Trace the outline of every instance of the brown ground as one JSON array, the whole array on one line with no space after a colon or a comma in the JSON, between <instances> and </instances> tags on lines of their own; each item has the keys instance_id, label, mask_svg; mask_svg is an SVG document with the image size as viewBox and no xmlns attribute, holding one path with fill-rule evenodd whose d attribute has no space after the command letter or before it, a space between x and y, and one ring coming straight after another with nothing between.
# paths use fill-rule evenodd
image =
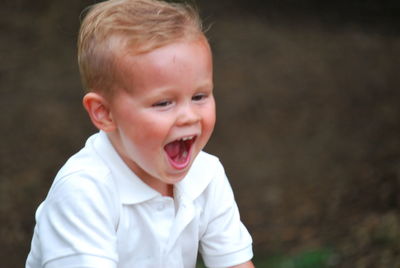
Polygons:
<instances>
[{"instance_id":1,"label":"brown ground","mask_svg":"<svg viewBox=\"0 0 400 268\"><path fill-rule=\"evenodd\" d=\"M381 13L364 13L340 17L340 9L328 12L320 7L306 12L304 5L299 13L285 6L271 6L267 9L258 8L259 1L249 1L246 9L239 9L239 1L222 1L203 5L206 23L214 22L208 33L215 57L215 90L218 106L218 124L207 150L220 157L232 182L243 218L253 235L258 256L282 252L288 254L315 248L332 248L337 252L336 267L387 268L400 267L400 92L400 38L399 23L384 9L378 9ZM80 10L91 1L11 1L5 1L0 13L0 60L0 119L2 134L0 157L0 225L2 267L22 267L28 250L33 228L35 208L45 196L53 177L66 158L78 150L93 130L80 104L81 92L75 58L75 42Z\"/></svg>"}]
</instances>

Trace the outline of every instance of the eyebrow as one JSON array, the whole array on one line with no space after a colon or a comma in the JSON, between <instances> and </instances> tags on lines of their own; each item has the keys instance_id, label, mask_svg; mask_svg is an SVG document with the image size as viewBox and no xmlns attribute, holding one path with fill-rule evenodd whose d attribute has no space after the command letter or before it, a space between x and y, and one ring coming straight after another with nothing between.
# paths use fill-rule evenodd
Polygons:
<instances>
[{"instance_id":1,"label":"eyebrow","mask_svg":"<svg viewBox=\"0 0 400 268\"><path fill-rule=\"evenodd\" d=\"M195 89L195 90L204 89L213 89L214 87L214 83L212 82L202 82L204 83L200 83ZM159 88L154 88L155 91L160 92L165 92L177 90L176 89L175 87L157 87Z\"/></svg>"}]
</instances>

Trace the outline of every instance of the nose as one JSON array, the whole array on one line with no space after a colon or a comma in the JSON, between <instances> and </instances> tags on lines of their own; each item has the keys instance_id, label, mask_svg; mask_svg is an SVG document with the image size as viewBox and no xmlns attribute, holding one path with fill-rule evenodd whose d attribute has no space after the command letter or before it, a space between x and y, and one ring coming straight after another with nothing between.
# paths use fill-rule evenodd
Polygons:
<instances>
[{"instance_id":1,"label":"nose","mask_svg":"<svg viewBox=\"0 0 400 268\"><path fill-rule=\"evenodd\" d=\"M200 114L194 106L194 104L190 103L188 103L183 105L180 107L177 120L177 125L181 126L190 125L194 124L200 121L201 117Z\"/></svg>"}]
</instances>

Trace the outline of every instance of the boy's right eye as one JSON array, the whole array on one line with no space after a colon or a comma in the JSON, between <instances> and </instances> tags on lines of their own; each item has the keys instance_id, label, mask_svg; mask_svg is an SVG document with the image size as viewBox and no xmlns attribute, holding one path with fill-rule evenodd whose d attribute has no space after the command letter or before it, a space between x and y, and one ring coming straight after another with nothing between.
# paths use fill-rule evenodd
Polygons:
<instances>
[{"instance_id":1,"label":"boy's right eye","mask_svg":"<svg viewBox=\"0 0 400 268\"><path fill-rule=\"evenodd\" d=\"M171 104L173 102L166 100L162 101L160 101L153 104L152 107L165 107Z\"/></svg>"}]
</instances>

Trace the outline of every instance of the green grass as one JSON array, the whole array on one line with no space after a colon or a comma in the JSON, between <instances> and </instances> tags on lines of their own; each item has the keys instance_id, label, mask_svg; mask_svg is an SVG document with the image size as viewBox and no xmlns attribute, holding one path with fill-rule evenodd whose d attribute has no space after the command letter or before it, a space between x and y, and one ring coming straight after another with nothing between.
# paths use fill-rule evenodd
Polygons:
<instances>
[{"instance_id":1,"label":"green grass","mask_svg":"<svg viewBox=\"0 0 400 268\"><path fill-rule=\"evenodd\" d=\"M253 260L256 268L327 268L332 259L334 255L332 251L325 249L320 249L316 250L305 251L295 255L289 255L279 254L271 256L265 257L260 257L256 256ZM196 268L203 268L205 267L203 263L199 263Z\"/></svg>"}]
</instances>

